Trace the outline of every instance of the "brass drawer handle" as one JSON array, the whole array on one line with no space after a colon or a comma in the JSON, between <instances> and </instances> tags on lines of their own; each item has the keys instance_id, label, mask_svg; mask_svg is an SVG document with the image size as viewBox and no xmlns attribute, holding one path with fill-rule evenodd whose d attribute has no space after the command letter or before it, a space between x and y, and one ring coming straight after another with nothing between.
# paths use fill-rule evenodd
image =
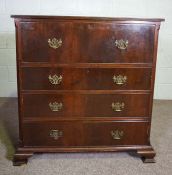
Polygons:
<instances>
[{"instance_id":1,"label":"brass drawer handle","mask_svg":"<svg viewBox=\"0 0 172 175\"><path fill-rule=\"evenodd\" d=\"M62 81L62 76L61 75L59 76L55 74L56 75L51 76L53 75L49 75L48 80L49 78L50 83L56 85L61 83Z\"/></svg>"},{"instance_id":2,"label":"brass drawer handle","mask_svg":"<svg viewBox=\"0 0 172 175\"><path fill-rule=\"evenodd\" d=\"M54 138L54 140L58 140L59 138L63 136L63 132L59 130L55 130L54 129L50 130L50 134L49 132L50 137Z\"/></svg>"},{"instance_id":3,"label":"brass drawer handle","mask_svg":"<svg viewBox=\"0 0 172 175\"><path fill-rule=\"evenodd\" d=\"M51 103L50 101L49 105L50 109L54 112L60 111L62 109L63 105L62 103L55 102Z\"/></svg>"},{"instance_id":4,"label":"brass drawer handle","mask_svg":"<svg viewBox=\"0 0 172 175\"><path fill-rule=\"evenodd\" d=\"M112 138L115 140L120 140L124 135L124 131L114 130L112 130L111 133Z\"/></svg>"},{"instance_id":5,"label":"brass drawer handle","mask_svg":"<svg viewBox=\"0 0 172 175\"><path fill-rule=\"evenodd\" d=\"M55 38L51 39L48 39L48 43L51 48L56 49L62 46L62 41L60 38L59 40Z\"/></svg>"},{"instance_id":6,"label":"brass drawer handle","mask_svg":"<svg viewBox=\"0 0 172 175\"><path fill-rule=\"evenodd\" d=\"M118 85L122 85L122 84L126 83L127 79L127 76L117 75L118 76L114 75L113 78L113 82Z\"/></svg>"},{"instance_id":7,"label":"brass drawer handle","mask_svg":"<svg viewBox=\"0 0 172 175\"><path fill-rule=\"evenodd\" d=\"M127 49L129 41L128 43L128 40L125 40L121 39L119 40L115 40L115 46L119 49L123 50Z\"/></svg>"},{"instance_id":8,"label":"brass drawer handle","mask_svg":"<svg viewBox=\"0 0 172 175\"><path fill-rule=\"evenodd\" d=\"M112 110L116 112L119 112L123 110L121 109L123 109L125 105L124 102L120 103L121 102L115 102L117 103L113 102L112 105Z\"/></svg>"}]
</instances>

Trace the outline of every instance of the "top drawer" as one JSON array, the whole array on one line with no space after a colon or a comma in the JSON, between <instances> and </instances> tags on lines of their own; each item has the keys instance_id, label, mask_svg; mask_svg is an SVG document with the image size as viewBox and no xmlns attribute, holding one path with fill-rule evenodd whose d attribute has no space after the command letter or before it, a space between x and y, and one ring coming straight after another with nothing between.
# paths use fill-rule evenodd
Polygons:
<instances>
[{"instance_id":1,"label":"top drawer","mask_svg":"<svg viewBox=\"0 0 172 175\"><path fill-rule=\"evenodd\" d=\"M40 62L63 63L151 63L153 58L154 42L154 25L148 24L126 24L99 22L59 22L20 22L21 32L21 54L23 62Z\"/></svg>"}]
</instances>

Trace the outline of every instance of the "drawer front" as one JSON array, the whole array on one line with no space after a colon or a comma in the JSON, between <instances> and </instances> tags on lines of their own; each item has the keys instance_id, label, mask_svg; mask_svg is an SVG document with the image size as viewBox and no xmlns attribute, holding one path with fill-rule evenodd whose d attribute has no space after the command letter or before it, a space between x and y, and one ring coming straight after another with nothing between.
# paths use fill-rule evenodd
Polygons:
<instances>
[{"instance_id":1,"label":"drawer front","mask_svg":"<svg viewBox=\"0 0 172 175\"><path fill-rule=\"evenodd\" d=\"M153 57L154 43L154 33L155 27L154 25L136 24L124 24L102 23L84 23L75 25L75 30L76 46L76 50L78 58L78 62L111 63L148 63L152 62Z\"/></svg>"},{"instance_id":2,"label":"drawer front","mask_svg":"<svg viewBox=\"0 0 172 175\"><path fill-rule=\"evenodd\" d=\"M123 24L107 23L83 22L71 22L21 22L21 46L22 60L26 62L42 62L65 63L151 63L153 58L154 44L154 30L155 26L146 24Z\"/></svg>"},{"instance_id":3,"label":"drawer front","mask_svg":"<svg viewBox=\"0 0 172 175\"><path fill-rule=\"evenodd\" d=\"M63 62L64 58L70 58L72 49L71 47L72 39L71 31L72 31L71 27L71 23L67 22L63 23L64 22L23 22L19 25L21 25L21 44L22 60L26 62L48 62L52 61Z\"/></svg>"},{"instance_id":4,"label":"drawer front","mask_svg":"<svg viewBox=\"0 0 172 175\"><path fill-rule=\"evenodd\" d=\"M149 90L151 82L151 76L152 68L31 68L26 67L22 69L22 89L27 90Z\"/></svg>"},{"instance_id":5,"label":"drawer front","mask_svg":"<svg viewBox=\"0 0 172 175\"><path fill-rule=\"evenodd\" d=\"M150 94L58 94L51 94L47 95L39 94L24 94L22 98L23 105L22 109L25 117L49 117L60 118L64 117L68 118L83 117L138 117L149 117L149 108Z\"/></svg>"},{"instance_id":6,"label":"drawer front","mask_svg":"<svg viewBox=\"0 0 172 175\"><path fill-rule=\"evenodd\" d=\"M60 122L32 123L24 124L23 129L23 134L24 146L57 146L62 147L69 146L73 147L78 146L101 146L130 145L144 145L148 144L148 135L149 123L147 122L109 122L97 122L99 121L93 122L85 121L81 122L77 121L75 122Z\"/></svg>"}]
</instances>

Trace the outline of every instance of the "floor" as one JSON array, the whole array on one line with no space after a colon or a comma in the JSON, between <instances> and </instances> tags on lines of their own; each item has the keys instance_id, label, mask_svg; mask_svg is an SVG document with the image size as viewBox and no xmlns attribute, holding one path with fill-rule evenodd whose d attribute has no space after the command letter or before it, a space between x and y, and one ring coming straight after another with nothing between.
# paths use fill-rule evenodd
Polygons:
<instances>
[{"instance_id":1,"label":"floor","mask_svg":"<svg viewBox=\"0 0 172 175\"><path fill-rule=\"evenodd\" d=\"M172 106L172 101L160 100L155 100L153 110L153 119L151 137L151 142L157 153L156 159L156 163L152 164L143 164L139 157L132 153L91 153L87 154L82 153L72 154L37 154L30 158L28 164L18 167L14 167L11 161L14 151L14 146L17 144L18 128L17 98L0 98L0 175L68 175L171 175L172 173Z\"/></svg>"}]
</instances>

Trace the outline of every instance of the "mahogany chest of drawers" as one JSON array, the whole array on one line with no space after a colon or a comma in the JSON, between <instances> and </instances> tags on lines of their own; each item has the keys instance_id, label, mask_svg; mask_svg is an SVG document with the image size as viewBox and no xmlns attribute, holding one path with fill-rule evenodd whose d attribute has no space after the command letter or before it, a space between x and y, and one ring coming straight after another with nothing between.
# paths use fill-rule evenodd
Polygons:
<instances>
[{"instance_id":1,"label":"mahogany chest of drawers","mask_svg":"<svg viewBox=\"0 0 172 175\"><path fill-rule=\"evenodd\" d=\"M15 16L16 34L17 57L18 96L19 110L19 145L14 156L14 165L19 165L27 162L27 160L33 153L42 152L71 152L126 151L135 151L143 158L145 162L154 162L155 153L150 143L150 131L155 72L157 52L158 33L162 19L112 18L76 17L34 16Z\"/></svg>"}]
</instances>

